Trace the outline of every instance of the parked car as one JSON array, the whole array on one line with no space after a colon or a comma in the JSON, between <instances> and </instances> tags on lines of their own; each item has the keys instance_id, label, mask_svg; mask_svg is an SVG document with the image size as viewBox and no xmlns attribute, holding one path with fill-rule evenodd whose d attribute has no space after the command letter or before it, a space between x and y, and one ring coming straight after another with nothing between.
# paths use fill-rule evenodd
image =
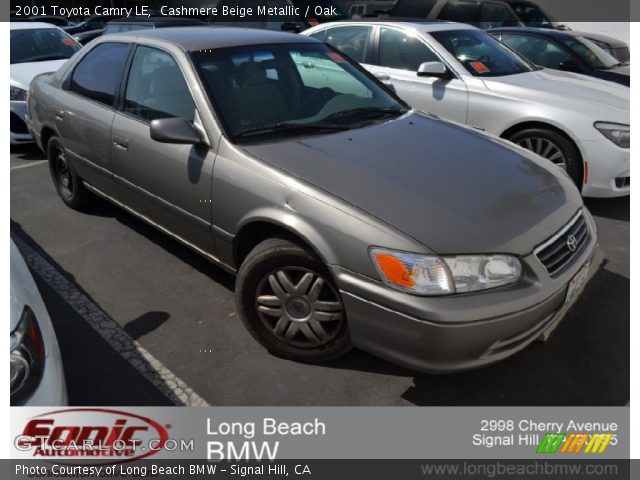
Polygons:
<instances>
[{"instance_id":1,"label":"parked car","mask_svg":"<svg viewBox=\"0 0 640 480\"><path fill-rule=\"evenodd\" d=\"M26 98L29 85L33 77L41 73L55 71L80 48L79 44L59 28L48 24L35 22L10 22L10 144L16 144L33 141L27 129L24 119L26 111Z\"/></svg>"},{"instance_id":2,"label":"parked car","mask_svg":"<svg viewBox=\"0 0 640 480\"><path fill-rule=\"evenodd\" d=\"M624 42L618 39L606 35L589 32L574 32L588 39L610 54L623 64L630 62L630 53L629 46Z\"/></svg>"},{"instance_id":3,"label":"parked car","mask_svg":"<svg viewBox=\"0 0 640 480\"><path fill-rule=\"evenodd\" d=\"M469 25L437 22L426 23L367 21L326 24L308 30L302 33L325 41L362 64L375 75L396 90L397 94L414 107L507 139L546 158L567 172L585 196L608 197L628 195L630 190L629 151L629 88L577 74L537 68L485 32Z\"/></svg>"},{"instance_id":4,"label":"parked car","mask_svg":"<svg viewBox=\"0 0 640 480\"><path fill-rule=\"evenodd\" d=\"M72 38L82 45L86 45L88 43L92 40L102 35L104 30L100 29L98 30L91 30L79 33L74 34Z\"/></svg>"},{"instance_id":5,"label":"parked car","mask_svg":"<svg viewBox=\"0 0 640 480\"><path fill-rule=\"evenodd\" d=\"M143 16L134 16L126 18L118 19L108 22L103 30L103 34L108 34L139 30L162 28L168 27L201 26L206 24L205 20L200 19L184 17L156 16L151 16L147 17Z\"/></svg>"},{"instance_id":6,"label":"parked car","mask_svg":"<svg viewBox=\"0 0 640 480\"><path fill-rule=\"evenodd\" d=\"M60 27L67 27L75 25L66 18L59 16L45 15L39 15L35 16L31 16L30 20L34 22L39 22L46 23Z\"/></svg>"},{"instance_id":7,"label":"parked car","mask_svg":"<svg viewBox=\"0 0 640 480\"><path fill-rule=\"evenodd\" d=\"M62 361L57 339L46 308L38 289L20 252L12 240L10 247L10 406L59 406L68 404L66 385Z\"/></svg>"},{"instance_id":8,"label":"parked car","mask_svg":"<svg viewBox=\"0 0 640 480\"><path fill-rule=\"evenodd\" d=\"M546 28L567 28L556 22L535 3L527 0L399 0L391 11L390 16L416 19L421 18L432 20L445 20L470 24L485 29L504 26L528 26Z\"/></svg>"},{"instance_id":9,"label":"parked car","mask_svg":"<svg viewBox=\"0 0 640 480\"><path fill-rule=\"evenodd\" d=\"M573 72L615 82L630 87L630 66L622 63L588 39L576 32L534 28L498 28L489 31L492 35L536 65L548 68Z\"/></svg>"},{"instance_id":10,"label":"parked car","mask_svg":"<svg viewBox=\"0 0 640 480\"><path fill-rule=\"evenodd\" d=\"M597 238L595 225L575 186L563 172L527 151L467 128L413 110L353 61L321 42L300 35L252 29L219 29L192 27L110 35L96 39L59 72L35 78L29 94L29 125L48 158L55 188L68 207L83 208L92 193L102 196L179 240L237 277L235 289L239 316L253 336L271 352L297 360L317 362L336 358L355 346L409 367L426 371L451 371L489 364L517 352L556 324L584 286Z\"/></svg>"},{"instance_id":11,"label":"parked car","mask_svg":"<svg viewBox=\"0 0 640 480\"><path fill-rule=\"evenodd\" d=\"M217 5L219 14L209 20L215 25L265 29L292 32L299 32L314 25L328 21L336 21L348 18L347 10L343 0L269 0L267 7L281 9L284 13L266 15L262 16L257 14L257 6L266 4L257 0L219 0ZM224 16L223 7L233 7L232 12ZM241 13L250 8L252 9L252 15L245 15ZM294 13L294 8L298 9L298 14Z\"/></svg>"},{"instance_id":12,"label":"parked car","mask_svg":"<svg viewBox=\"0 0 640 480\"><path fill-rule=\"evenodd\" d=\"M64 28L64 29L68 34L73 35L84 32L88 31L99 30L104 29L105 25L109 22L123 17L115 15L94 15L87 18L83 21L74 25Z\"/></svg>"}]
</instances>

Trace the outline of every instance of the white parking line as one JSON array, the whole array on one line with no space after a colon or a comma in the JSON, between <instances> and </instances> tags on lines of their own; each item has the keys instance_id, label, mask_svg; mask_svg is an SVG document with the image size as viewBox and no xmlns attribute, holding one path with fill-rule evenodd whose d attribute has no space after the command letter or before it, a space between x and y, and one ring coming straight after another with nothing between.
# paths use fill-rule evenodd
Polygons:
<instances>
[{"instance_id":1,"label":"white parking line","mask_svg":"<svg viewBox=\"0 0 640 480\"><path fill-rule=\"evenodd\" d=\"M36 166L44 164L48 162L47 160L41 160L39 161L32 161L28 163L24 164L17 165L10 167L10 170L13 170L25 168Z\"/></svg>"},{"instance_id":2,"label":"white parking line","mask_svg":"<svg viewBox=\"0 0 640 480\"><path fill-rule=\"evenodd\" d=\"M169 399L177 405L192 406L208 406L207 402L189 387L135 340L128 335L121 327L69 281L53 266L18 236L12 235L14 241L32 272L43 280L75 310L99 334L126 360Z\"/></svg>"}]
</instances>

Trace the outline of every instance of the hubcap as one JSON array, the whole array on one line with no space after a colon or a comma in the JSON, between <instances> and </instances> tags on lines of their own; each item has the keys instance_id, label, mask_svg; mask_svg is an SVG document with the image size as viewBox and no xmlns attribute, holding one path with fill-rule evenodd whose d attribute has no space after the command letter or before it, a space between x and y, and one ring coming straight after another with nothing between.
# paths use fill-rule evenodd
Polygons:
<instances>
[{"instance_id":1,"label":"hubcap","mask_svg":"<svg viewBox=\"0 0 640 480\"><path fill-rule=\"evenodd\" d=\"M566 171L566 158L560 149L556 144L545 138L537 137L528 137L517 141L518 145L531 151L554 163L556 165Z\"/></svg>"},{"instance_id":2,"label":"hubcap","mask_svg":"<svg viewBox=\"0 0 640 480\"><path fill-rule=\"evenodd\" d=\"M275 337L291 345L302 348L317 347L332 341L339 334L344 318L341 300L336 290L326 279L314 271L301 267L285 267L271 272L259 284L256 295L256 307L260 320Z\"/></svg>"}]
</instances>

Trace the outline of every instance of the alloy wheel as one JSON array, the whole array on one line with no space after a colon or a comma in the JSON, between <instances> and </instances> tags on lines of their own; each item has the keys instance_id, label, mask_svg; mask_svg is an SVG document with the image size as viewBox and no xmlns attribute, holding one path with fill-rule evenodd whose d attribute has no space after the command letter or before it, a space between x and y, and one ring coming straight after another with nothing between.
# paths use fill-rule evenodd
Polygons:
<instances>
[{"instance_id":1,"label":"alloy wheel","mask_svg":"<svg viewBox=\"0 0 640 480\"><path fill-rule=\"evenodd\" d=\"M518 145L535 153L552 162L557 166L566 171L567 169L567 161L565 156L561 149L553 142L545 138L539 137L525 137L517 142Z\"/></svg>"}]
</instances>

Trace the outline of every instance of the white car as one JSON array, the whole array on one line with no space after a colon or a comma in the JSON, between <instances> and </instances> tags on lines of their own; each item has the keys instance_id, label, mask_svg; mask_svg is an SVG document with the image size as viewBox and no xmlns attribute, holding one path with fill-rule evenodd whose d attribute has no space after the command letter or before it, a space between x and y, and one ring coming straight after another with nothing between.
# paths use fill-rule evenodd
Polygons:
<instances>
[{"instance_id":1,"label":"white car","mask_svg":"<svg viewBox=\"0 0 640 480\"><path fill-rule=\"evenodd\" d=\"M368 21L323 23L302 33L324 41L364 66L380 80L391 86L401 98L416 108L509 140L546 158L565 170L586 197L612 197L628 195L630 190L629 149L630 135L629 88L609 82L571 73L544 69L533 65L480 29L464 24L444 22L399 22Z\"/></svg>"},{"instance_id":2,"label":"white car","mask_svg":"<svg viewBox=\"0 0 640 480\"><path fill-rule=\"evenodd\" d=\"M27 92L32 79L39 74L57 71L59 67L81 47L74 39L59 28L47 23L35 22L10 22L10 108L11 112L10 123L10 144L17 144L33 141L25 123L26 105Z\"/></svg>"},{"instance_id":3,"label":"white car","mask_svg":"<svg viewBox=\"0 0 640 480\"><path fill-rule=\"evenodd\" d=\"M10 255L10 398L12 406L62 406L68 404L66 385L61 357L57 340L50 318L37 287L23 258L15 244L11 240Z\"/></svg>"}]
</instances>

